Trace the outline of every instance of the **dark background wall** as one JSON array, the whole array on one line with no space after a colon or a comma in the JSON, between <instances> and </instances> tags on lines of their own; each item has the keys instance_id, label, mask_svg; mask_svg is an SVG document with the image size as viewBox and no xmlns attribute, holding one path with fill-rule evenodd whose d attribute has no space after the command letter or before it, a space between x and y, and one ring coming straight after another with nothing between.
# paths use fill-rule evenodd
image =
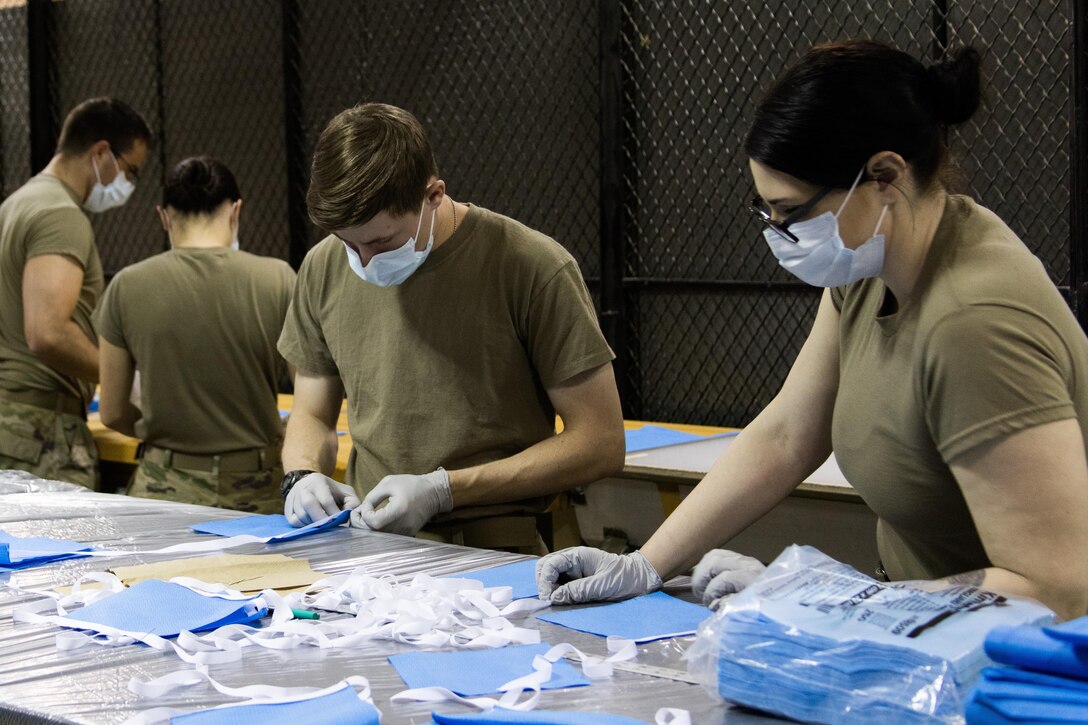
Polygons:
<instances>
[{"instance_id":1,"label":"dark background wall","mask_svg":"<svg viewBox=\"0 0 1088 725\"><path fill-rule=\"evenodd\" d=\"M0 4L0 176L5 196L30 175L32 137L47 138L74 103L104 93L125 99L148 118L159 140L131 202L94 220L105 267L111 272L165 248L154 214L165 166L197 152L218 156L237 173L245 199L241 240L245 249L298 262L320 235L305 217L304 194L312 146L334 113L361 101L378 100L409 108L429 127L451 195L506 213L557 238L578 258L618 357L617 369L627 417L724 425L746 424L776 393L810 326L819 295L778 268L744 209L752 191L740 145L756 101L775 76L816 42L862 36L886 40L922 58L940 58L946 49L970 43L982 50L989 84L985 106L975 119L948 138L977 199L1000 214L1040 257L1078 312L1087 226L1071 202L1085 177L1084 11L1071 0L769 0L719 2L626 0L473 1L405 0L34 0Z\"/></svg>"}]
</instances>

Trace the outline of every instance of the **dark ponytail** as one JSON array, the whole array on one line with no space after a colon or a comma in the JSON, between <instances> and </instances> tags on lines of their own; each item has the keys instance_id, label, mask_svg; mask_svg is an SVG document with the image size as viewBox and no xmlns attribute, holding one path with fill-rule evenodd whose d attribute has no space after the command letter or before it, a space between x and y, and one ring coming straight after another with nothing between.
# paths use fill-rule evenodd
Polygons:
<instances>
[{"instance_id":1,"label":"dark ponytail","mask_svg":"<svg viewBox=\"0 0 1088 725\"><path fill-rule=\"evenodd\" d=\"M910 55L873 41L853 41L816 46L775 82L758 106L744 146L749 158L818 187L848 188L868 159L877 152L888 150L900 154L911 166L918 188L924 191L945 174L946 150L943 138L945 129L968 120L978 108L980 97L979 53L970 47L958 50L943 62L928 68Z\"/></svg>"},{"instance_id":2,"label":"dark ponytail","mask_svg":"<svg viewBox=\"0 0 1088 725\"><path fill-rule=\"evenodd\" d=\"M166 177L163 198L163 205L182 213L192 215L209 214L215 211L226 201L234 202L241 198L235 177L223 163L210 156L198 156L185 159L173 167Z\"/></svg>"}]
</instances>

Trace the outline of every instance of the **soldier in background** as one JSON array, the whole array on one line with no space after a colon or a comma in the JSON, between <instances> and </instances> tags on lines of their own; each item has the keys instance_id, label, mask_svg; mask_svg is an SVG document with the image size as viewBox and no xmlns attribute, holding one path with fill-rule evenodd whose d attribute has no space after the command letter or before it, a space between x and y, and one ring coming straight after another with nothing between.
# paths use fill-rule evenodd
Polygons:
<instances>
[{"instance_id":1,"label":"soldier in background","mask_svg":"<svg viewBox=\"0 0 1088 725\"><path fill-rule=\"evenodd\" d=\"M144 119L125 103L111 98L95 98L81 103L65 118L56 153L45 169L12 194L0 207L0 469L22 469L42 478L68 481L94 489L98 476L96 447L86 423L86 409L99 376L98 357L91 317L104 286L103 272L88 212L98 213L124 204L131 195L147 155L152 133Z\"/></svg>"},{"instance_id":2,"label":"soldier in background","mask_svg":"<svg viewBox=\"0 0 1088 725\"><path fill-rule=\"evenodd\" d=\"M180 162L168 174L159 214L173 249L124 269L111 281L96 315L101 361L100 415L104 424L120 432L145 438L141 460L127 491L129 495L228 508L257 513L276 513L282 510L280 448L283 430L277 407L277 383L286 364L275 349L294 286L295 272L283 261L238 250L238 231L242 201L235 178L225 165L210 157L193 157ZM136 369L140 371L140 407L129 399Z\"/></svg>"}]
</instances>

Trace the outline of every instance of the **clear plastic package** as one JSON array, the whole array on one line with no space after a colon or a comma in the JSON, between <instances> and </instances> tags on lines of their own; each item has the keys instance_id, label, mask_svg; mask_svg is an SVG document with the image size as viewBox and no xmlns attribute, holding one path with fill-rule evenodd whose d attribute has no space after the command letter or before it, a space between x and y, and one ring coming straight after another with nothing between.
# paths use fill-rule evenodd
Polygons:
<instances>
[{"instance_id":1,"label":"clear plastic package","mask_svg":"<svg viewBox=\"0 0 1088 725\"><path fill-rule=\"evenodd\" d=\"M986 633L995 626L1051 622L1053 613L1031 600L1011 598L963 584L929 592L918 583L889 584L876 581L810 547L789 546L750 587L726 601L715 615L703 623L687 656L689 669L712 695L746 706L803 721L821 723L962 723L967 692L989 661L982 648Z\"/></svg>"}]
</instances>

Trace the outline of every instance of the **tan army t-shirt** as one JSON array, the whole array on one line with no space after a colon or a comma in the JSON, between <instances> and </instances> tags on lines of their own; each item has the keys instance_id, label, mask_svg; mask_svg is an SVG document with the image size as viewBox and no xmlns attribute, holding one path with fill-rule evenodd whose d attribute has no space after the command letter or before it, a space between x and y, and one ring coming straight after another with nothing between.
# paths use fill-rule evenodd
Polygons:
<instances>
[{"instance_id":1,"label":"tan army t-shirt","mask_svg":"<svg viewBox=\"0 0 1088 725\"><path fill-rule=\"evenodd\" d=\"M430 254L418 270L401 285L382 288L363 281L349 269L344 244L332 236L315 246L304 262L278 349L302 372L340 377L345 385L354 450L346 479L364 493L390 473L428 474L440 465L453 470L506 458L554 434L555 412L544 390L610 361L614 357L600 330L593 306L574 258L555 241L504 216L473 206L452 236Z\"/></svg>"},{"instance_id":2,"label":"tan army t-shirt","mask_svg":"<svg viewBox=\"0 0 1088 725\"><path fill-rule=\"evenodd\" d=\"M846 477L879 517L878 544L884 567L893 580L942 577L991 565L949 464L974 447L1027 428L1074 417L1088 434L1088 340L1040 262L996 215L963 196L951 196L919 277L917 295L893 314L879 315L886 288L876 277L833 290L832 299L841 312L839 389L834 412L833 441L836 457Z\"/></svg>"},{"instance_id":3,"label":"tan army t-shirt","mask_svg":"<svg viewBox=\"0 0 1088 725\"><path fill-rule=\"evenodd\" d=\"M277 382L286 365L275 349L293 289L295 274L286 262L223 247L211 248L176 248L125 268L110 282L94 319L103 339L130 352L140 373L141 405L148 443L183 453L206 455L274 445L283 436L277 403Z\"/></svg>"},{"instance_id":4,"label":"tan army t-shirt","mask_svg":"<svg viewBox=\"0 0 1088 725\"><path fill-rule=\"evenodd\" d=\"M73 319L89 340L97 342L92 323L92 314L104 286L103 272L91 223L81 208L79 195L55 176L39 173L0 204L0 387L15 391L31 390L65 393L88 403L93 396L94 382L80 380L52 369L37 358L28 348L25 336L23 296L23 274L27 260L37 256L55 254L70 258L83 269L84 276Z\"/></svg>"}]
</instances>

